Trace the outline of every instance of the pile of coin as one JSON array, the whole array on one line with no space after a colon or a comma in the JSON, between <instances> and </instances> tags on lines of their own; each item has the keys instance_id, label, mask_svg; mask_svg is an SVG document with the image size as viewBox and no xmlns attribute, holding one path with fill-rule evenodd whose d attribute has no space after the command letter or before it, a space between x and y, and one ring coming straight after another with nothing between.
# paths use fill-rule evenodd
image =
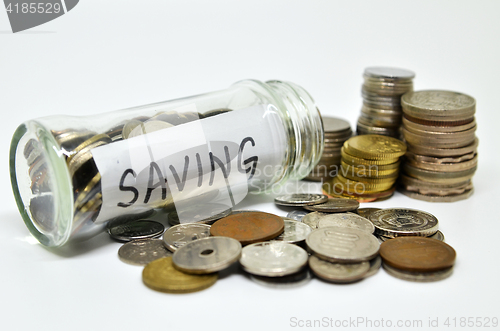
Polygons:
<instances>
[{"instance_id":1,"label":"pile of coin","mask_svg":"<svg viewBox=\"0 0 500 331\"><path fill-rule=\"evenodd\" d=\"M365 69L364 74L364 82L362 89L363 104L360 116L357 123L357 132L359 135L368 134L376 134L389 136L399 138L402 113L400 98L403 94L414 89L412 79L416 76L413 72L408 70L388 67L370 67Z\"/></svg>"},{"instance_id":2,"label":"pile of coin","mask_svg":"<svg viewBox=\"0 0 500 331\"><path fill-rule=\"evenodd\" d=\"M400 163L399 158L404 155L406 151L406 147L405 143L397 139L390 137L378 135L363 135L353 137L346 141L341 150L341 167L338 176L329 181L323 183L323 192L329 196L346 197L356 199L361 202L367 202L389 198L394 193L396 180L398 176Z\"/></svg>"},{"instance_id":3,"label":"pile of coin","mask_svg":"<svg viewBox=\"0 0 500 331\"><path fill-rule=\"evenodd\" d=\"M440 202L450 202L468 198L473 192L472 178L477 168L478 159L477 152L478 140L475 135L476 127L475 117L475 100L470 96L457 92L433 90L427 91L409 92L402 97L402 103L404 115L402 132L408 147L403 167L403 173L400 179L400 189L403 194L420 200Z\"/></svg>"},{"instance_id":4,"label":"pile of coin","mask_svg":"<svg viewBox=\"0 0 500 331\"><path fill-rule=\"evenodd\" d=\"M323 116L322 119L324 131L324 146L323 153L318 163L308 176L305 179L313 181L322 181L336 176L339 170L341 157L340 150L346 140L352 136L352 132L350 124L346 121L340 118L328 117Z\"/></svg>"}]
</instances>

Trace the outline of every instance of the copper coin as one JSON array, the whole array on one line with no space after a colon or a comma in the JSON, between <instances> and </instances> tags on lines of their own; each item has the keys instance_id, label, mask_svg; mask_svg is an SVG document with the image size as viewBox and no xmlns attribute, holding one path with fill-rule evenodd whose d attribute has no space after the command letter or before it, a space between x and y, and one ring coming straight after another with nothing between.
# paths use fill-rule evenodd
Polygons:
<instances>
[{"instance_id":1,"label":"copper coin","mask_svg":"<svg viewBox=\"0 0 500 331\"><path fill-rule=\"evenodd\" d=\"M416 272L428 272L442 270L453 266L456 256L456 252L452 247L445 243L436 239L416 237L399 237L383 242L380 247L380 255L385 263L395 268L407 271Z\"/></svg>"},{"instance_id":2,"label":"copper coin","mask_svg":"<svg viewBox=\"0 0 500 331\"><path fill-rule=\"evenodd\" d=\"M282 218L272 214L261 212L245 212L247 213L234 214L223 218L215 222L211 227L210 231L212 236L222 236L234 238L239 241L243 245L264 241L274 238L281 234L284 230L284 222Z\"/></svg>"}]
</instances>

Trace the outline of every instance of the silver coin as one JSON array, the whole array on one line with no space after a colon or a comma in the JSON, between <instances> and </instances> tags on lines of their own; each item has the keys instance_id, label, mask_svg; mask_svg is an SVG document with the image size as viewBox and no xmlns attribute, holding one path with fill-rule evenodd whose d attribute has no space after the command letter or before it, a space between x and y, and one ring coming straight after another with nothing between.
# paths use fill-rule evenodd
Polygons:
<instances>
[{"instance_id":1,"label":"silver coin","mask_svg":"<svg viewBox=\"0 0 500 331\"><path fill-rule=\"evenodd\" d=\"M121 246L118 252L118 255L121 261L129 264L142 266L147 264L157 259L170 256L173 254L166 249L160 239L145 239L143 240L137 240L129 242Z\"/></svg>"},{"instance_id":2,"label":"silver coin","mask_svg":"<svg viewBox=\"0 0 500 331\"><path fill-rule=\"evenodd\" d=\"M328 227L314 230L307 238L306 241L307 246L318 256L323 259L333 262L338 262L349 263L367 261L375 257L378 253L380 245L376 237L365 231L353 228L339 227Z\"/></svg>"},{"instance_id":3,"label":"silver coin","mask_svg":"<svg viewBox=\"0 0 500 331\"><path fill-rule=\"evenodd\" d=\"M128 139L128 138L130 134L134 129L142 124L142 122L137 120L130 120L124 125L122 131L122 135L123 139Z\"/></svg>"},{"instance_id":4,"label":"silver coin","mask_svg":"<svg viewBox=\"0 0 500 331\"><path fill-rule=\"evenodd\" d=\"M409 70L397 68L389 67L369 67L365 69L364 74L365 76L377 78L403 79L412 79L415 77L415 73Z\"/></svg>"},{"instance_id":5,"label":"silver coin","mask_svg":"<svg viewBox=\"0 0 500 331\"><path fill-rule=\"evenodd\" d=\"M232 210L231 214L237 214L251 212L261 212L257 210Z\"/></svg>"},{"instance_id":6,"label":"silver coin","mask_svg":"<svg viewBox=\"0 0 500 331\"><path fill-rule=\"evenodd\" d=\"M153 120L151 121L145 122L140 125L136 126L128 135L127 139L128 139L142 135L169 128L175 126L167 122L157 120Z\"/></svg>"},{"instance_id":7,"label":"silver coin","mask_svg":"<svg viewBox=\"0 0 500 331\"><path fill-rule=\"evenodd\" d=\"M281 218L284 220L284 230L282 234L272 240L295 244L302 242L304 242L307 237L312 231L311 227L303 223L284 217Z\"/></svg>"},{"instance_id":8,"label":"silver coin","mask_svg":"<svg viewBox=\"0 0 500 331\"><path fill-rule=\"evenodd\" d=\"M368 219L370 214L376 211L381 210L381 208L358 208L355 212L359 215Z\"/></svg>"},{"instance_id":9,"label":"silver coin","mask_svg":"<svg viewBox=\"0 0 500 331\"><path fill-rule=\"evenodd\" d=\"M256 283L263 286L278 289L286 289L299 287L304 285L308 283L312 278L310 273L308 269L305 269L297 273L281 277L268 277L264 276L250 275L250 279Z\"/></svg>"},{"instance_id":10,"label":"silver coin","mask_svg":"<svg viewBox=\"0 0 500 331\"><path fill-rule=\"evenodd\" d=\"M316 212L311 212L303 217L302 220L303 223L309 225L313 230L316 229L317 229L318 223L321 218L331 214L326 213Z\"/></svg>"},{"instance_id":11,"label":"silver coin","mask_svg":"<svg viewBox=\"0 0 500 331\"><path fill-rule=\"evenodd\" d=\"M384 263L383 266L387 273L394 277L405 280L409 281L420 282L430 282L442 280L451 276L454 267L450 267L443 270L431 272L411 272L403 270L398 269L390 266Z\"/></svg>"},{"instance_id":12,"label":"silver coin","mask_svg":"<svg viewBox=\"0 0 500 331\"><path fill-rule=\"evenodd\" d=\"M242 255L240 261L242 268L248 273L260 276L275 277L279 277L289 275L298 272L307 264L308 256L307 252L299 246L277 241L252 244L244 247L242 251Z\"/></svg>"},{"instance_id":13,"label":"silver coin","mask_svg":"<svg viewBox=\"0 0 500 331\"><path fill-rule=\"evenodd\" d=\"M387 237L408 236L430 236L434 234L438 231L438 220L434 215L420 210L397 208L392 208L388 209L384 209L373 213L369 216L369 220L375 225L375 232L379 235Z\"/></svg>"},{"instance_id":14,"label":"silver coin","mask_svg":"<svg viewBox=\"0 0 500 331\"><path fill-rule=\"evenodd\" d=\"M323 228L333 226L346 227L350 228L354 228L366 231L371 234L375 231L374 225L367 219L363 217L356 214L350 213L339 213L335 214L329 214L321 218L318 223L317 228Z\"/></svg>"},{"instance_id":15,"label":"silver coin","mask_svg":"<svg viewBox=\"0 0 500 331\"><path fill-rule=\"evenodd\" d=\"M163 241L166 248L173 252L177 250L180 247L192 241L208 237L210 236L210 225L194 223L188 224L181 224L170 227L163 235Z\"/></svg>"},{"instance_id":16,"label":"silver coin","mask_svg":"<svg viewBox=\"0 0 500 331\"><path fill-rule=\"evenodd\" d=\"M161 223L150 221L143 220L141 221L136 221L118 225L110 228L108 230L109 235L114 239L119 241L126 242L134 240L142 239L159 237L164 231L164 227Z\"/></svg>"},{"instance_id":17,"label":"silver coin","mask_svg":"<svg viewBox=\"0 0 500 331\"><path fill-rule=\"evenodd\" d=\"M365 261L357 263L334 263L323 260L314 255L309 257L309 265L314 274L320 278L327 281L337 283L349 283L357 281L363 278L370 268L370 263Z\"/></svg>"},{"instance_id":18,"label":"silver coin","mask_svg":"<svg viewBox=\"0 0 500 331\"><path fill-rule=\"evenodd\" d=\"M276 197L274 201L277 205L286 206L301 206L312 205L321 203L326 202L329 198L325 195L321 194L295 193L297 194L292 194L280 196Z\"/></svg>"},{"instance_id":19,"label":"silver coin","mask_svg":"<svg viewBox=\"0 0 500 331\"><path fill-rule=\"evenodd\" d=\"M348 132L351 128L350 123L347 121L343 119L332 117L322 116L322 120L325 133L326 133Z\"/></svg>"},{"instance_id":20,"label":"silver coin","mask_svg":"<svg viewBox=\"0 0 500 331\"><path fill-rule=\"evenodd\" d=\"M290 212L285 216L296 221L301 222L302 222L303 217L310 213L300 210L294 210Z\"/></svg>"},{"instance_id":21,"label":"silver coin","mask_svg":"<svg viewBox=\"0 0 500 331\"><path fill-rule=\"evenodd\" d=\"M372 276L376 274L380 268L382 264L382 260L380 256L378 254L378 256L371 260L370 261L370 268L366 274L365 273L364 278L367 278Z\"/></svg>"},{"instance_id":22,"label":"silver coin","mask_svg":"<svg viewBox=\"0 0 500 331\"><path fill-rule=\"evenodd\" d=\"M217 220L231 214L232 210L225 205L221 204L212 203L210 204L197 204L192 207L184 209L180 211L180 217L177 211L171 212L168 216L168 220L171 225L175 225L180 224L180 219L182 219L184 223L194 223L213 224Z\"/></svg>"},{"instance_id":23,"label":"silver coin","mask_svg":"<svg viewBox=\"0 0 500 331\"><path fill-rule=\"evenodd\" d=\"M226 268L239 259L242 251L240 242L232 238L226 237L209 237L190 242L179 248L173 253L172 261L175 267L179 270L187 273L196 274L206 274L216 272Z\"/></svg>"},{"instance_id":24,"label":"silver coin","mask_svg":"<svg viewBox=\"0 0 500 331\"><path fill-rule=\"evenodd\" d=\"M356 210L359 206L359 202L353 199L335 198L330 198L324 203L308 206L304 206L304 209L312 211L327 212L343 212L352 211Z\"/></svg>"},{"instance_id":25,"label":"silver coin","mask_svg":"<svg viewBox=\"0 0 500 331\"><path fill-rule=\"evenodd\" d=\"M443 233L442 232L438 230L435 234L429 237L430 238L442 241L443 242L445 242L445 238Z\"/></svg>"}]
</instances>

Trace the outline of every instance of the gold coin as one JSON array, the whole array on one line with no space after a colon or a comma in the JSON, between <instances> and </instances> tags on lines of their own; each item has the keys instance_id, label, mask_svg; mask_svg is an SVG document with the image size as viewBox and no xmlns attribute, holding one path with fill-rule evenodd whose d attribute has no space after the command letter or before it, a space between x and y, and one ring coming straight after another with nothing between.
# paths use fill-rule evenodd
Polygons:
<instances>
[{"instance_id":1,"label":"gold coin","mask_svg":"<svg viewBox=\"0 0 500 331\"><path fill-rule=\"evenodd\" d=\"M343 160L346 164L355 166L362 165L385 165L394 164L398 162L399 162L399 158L386 159L374 160L369 160L357 157L346 152L345 147L342 147L341 152L342 162Z\"/></svg>"},{"instance_id":2,"label":"gold coin","mask_svg":"<svg viewBox=\"0 0 500 331\"><path fill-rule=\"evenodd\" d=\"M344 144L345 151L349 154L362 158L373 160L388 159L395 159L405 154L406 150L406 144L399 140L391 137L376 135L363 135L353 137L346 141Z\"/></svg>"},{"instance_id":3,"label":"gold coin","mask_svg":"<svg viewBox=\"0 0 500 331\"><path fill-rule=\"evenodd\" d=\"M143 271L142 276L144 284L153 290L170 293L188 293L203 290L213 285L217 281L218 277L217 273L202 275L197 275L187 274L174 268L172 261L172 257L166 257L153 261L146 265Z\"/></svg>"},{"instance_id":4,"label":"gold coin","mask_svg":"<svg viewBox=\"0 0 500 331\"><path fill-rule=\"evenodd\" d=\"M345 187L346 190L353 192L357 194L370 193L374 193L390 189L394 185L396 178L386 182L380 183L372 183L361 181L357 181L351 180L346 178L341 175L337 175L333 181L334 185L339 184Z\"/></svg>"},{"instance_id":5,"label":"gold coin","mask_svg":"<svg viewBox=\"0 0 500 331\"><path fill-rule=\"evenodd\" d=\"M391 175L397 174L399 169L397 167L390 169L382 169L383 166L372 165L368 166L362 165L355 166L349 165L342 161L341 164L342 171L343 174L348 173L352 175L355 175L359 177L371 177L378 178L391 177Z\"/></svg>"},{"instance_id":6,"label":"gold coin","mask_svg":"<svg viewBox=\"0 0 500 331\"><path fill-rule=\"evenodd\" d=\"M107 134L98 134L91 137L92 138L86 140L75 148L72 152L71 150L71 154L67 159L67 163L70 163L73 158L81 151L91 145L97 142L102 140L107 142L111 140Z\"/></svg>"}]
</instances>

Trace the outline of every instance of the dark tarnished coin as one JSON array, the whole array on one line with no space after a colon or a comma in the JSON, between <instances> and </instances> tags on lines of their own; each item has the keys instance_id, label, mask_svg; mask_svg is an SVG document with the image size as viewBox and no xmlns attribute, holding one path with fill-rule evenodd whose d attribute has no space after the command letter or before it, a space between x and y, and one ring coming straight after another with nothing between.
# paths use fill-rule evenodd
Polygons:
<instances>
[{"instance_id":1,"label":"dark tarnished coin","mask_svg":"<svg viewBox=\"0 0 500 331\"><path fill-rule=\"evenodd\" d=\"M274 241L270 242L256 243L242 248L242 255L240 261L242 268L248 273L261 276L274 277L279 277L296 273L298 272L307 264L308 256L307 252L299 246L282 242Z\"/></svg>"},{"instance_id":2,"label":"dark tarnished coin","mask_svg":"<svg viewBox=\"0 0 500 331\"><path fill-rule=\"evenodd\" d=\"M242 245L246 245L257 242L264 241L275 238L283 232L284 228L284 222L282 218L272 214L261 212L250 212L246 213L243 213L231 215L223 218L214 223L211 228L211 235L216 236L223 236L233 238L239 241Z\"/></svg>"},{"instance_id":3,"label":"dark tarnished coin","mask_svg":"<svg viewBox=\"0 0 500 331\"><path fill-rule=\"evenodd\" d=\"M142 240L137 240L129 242L121 246L118 252L119 259L126 263L134 265L145 265L157 259L164 257L170 256L173 254L165 248L162 243L161 239L146 239Z\"/></svg>"},{"instance_id":4,"label":"dark tarnished coin","mask_svg":"<svg viewBox=\"0 0 500 331\"><path fill-rule=\"evenodd\" d=\"M115 226L108 229L109 235L114 239L119 241L126 242L134 240L150 238L154 238L160 236L164 231L164 227L161 223L150 221L143 220L141 221L136 221Z\"/></svg>"},{"instance_id":5,"label":"dark tarnished coin","mask_svg":"<svg viewBox=\"0 0 500 331\"><path fill-rule=\"evenodd\" d=\"M142 275L142 278L145 285L154 290L170 293L187 293L199 291L207 288L213 285L217 281L218 277L217 273L205 275L197 275L187 274L174 268L171 257L167 257L153 261L144 268Z\"/></svg>"},{"instance_id":6,"label":"dark tarnished coin","mask_svg":"<svg viewBox=\"0 0 500 331\"><path fill-rule=\"evenodd\" d=\"M454 267L450 267L442 270L429 272L412 272L398 269L384 263L383 267L386 272L394 277L404 280L418 282L430 282L442 280L451 276Z\"/></svg>"},{"instance_id":7,"label":"dark tarnished coin","mask_svg":"<svg viewBox=\"0 0 500 331\"><path fill-rule=\"evenodd\" d=\"M284 230L282 234L272 240L285 242L295 244L303 242L307 237L311 233L312 229L311 227L301 222L296 221L285 217L282 217L284 221Z\"/></svg>"},{"instance_id":8,"label":"dark tarnished coin","mask_svg":"<svg viewBox=\"0 0 500 331\"><path fill-rule=\"evenodd\" d=\"M327 228L316 229L307 237L306 242L307 246L320 258L333 262L353 263L356 262L368 261L375 257L378 253L380 245L377 239L371 234L366 231L358 229L342 227L325 227Z\"/></svg>"},{"instance_id":9,"label":"dark tarnished coin","mask_svg":"<svg viewBox=\"0 0 500 331\"><path fill-rule=\"evenodd\" d=\"M295 194L291 194L287 195L279 196L275 198L275 204L283 206L302 206L313 205L323 203L327 201L328 197L322 194L297 193Z\"/></svg>"},{"instance_id":10,"label":"dark tarnished coin","mask_svg":"<svg viewBox=\"0 0 500 331\"><path fill-rule=\"evenodd\" d=\"M242 248L240 242L232 238L224 237L210 237L197 240L187 243L174 252L172 259L174 265L177 269L190 274L207 274L219 271L228 267L240 258Z\"/></svg>"},{"instance_id":11,"label":"dark tarnished coin","mask_svg":"<svg viewBox=\"0 0 500 331\"><path fill-rule=\"evenodd\" d=\"M445 269L453 266L456 256L456 252L452 247L445 243L435 239L418 237L401 237L383 242L380 248L380 254L385 264L401 270L416 272L431 272Z\"/></svg>"},{"instance_id":12,"label":"dark tarnished coin","mask_svg":"<svg viewBox=\"0 0 500 331\"><path fill-rule=\"evenodd\" d=\"M355 211L353 211L359 215L368 219L370 215L374 212L381 210L381 208L359 208Z\"/></svg>"},{"instance_id":13,"label":"dark tarnished coin","mask_svg":"<svg viewBox=\"0 0 500 331\"><path fill-rule=\"evenodd\" d=\"M421 236L425 237L430 236L437 232L438 228L438 220L434 215L420 210L397 208L392 208L388 209L384 209L373 213L369 216L369 220L375 225L375 232L379 235L388 237L409 236Z\"/></svg>"},{"instance_id":14,"label":"dark tarnished coin","mask_svg":"<svg viewBox=\"0 0 500 331\"><path fill-rule=\"evenodd\" d=\"M357 281L363 278L370 268L370 263L365 261L357 263L334 263L323 260L313 255L309 257L309 265L314 274L320 278L330 282L339 283L349 283Z\"/></svg>"},{"instance_id":15,"label":"dark tarnished coin","mask_svg":"<svg viewBox=\"0 0 500 331\"><path fill-rule=\"evenodd\" d=\"M165 231L163 237L163 241L166 248L173 252L177 250L180 247L192 241L208 237L210 236L210 225L194 223L190 223L188 224L181 224L171 227Z\"/></svg>"},{"instance_id":16,"label":"dark tarnished coin","mask_svg":"<svg viewBox=\"0 0 500 331\"><path fill-rule=\"evenodd\" d=\"M304 209L312 211L325 212L343 212L352 211L356 210L359 206L359 201L352 199L334 198L330 198L324 203L308 206L304 206Z\"/></svg>"}]
</instances>

